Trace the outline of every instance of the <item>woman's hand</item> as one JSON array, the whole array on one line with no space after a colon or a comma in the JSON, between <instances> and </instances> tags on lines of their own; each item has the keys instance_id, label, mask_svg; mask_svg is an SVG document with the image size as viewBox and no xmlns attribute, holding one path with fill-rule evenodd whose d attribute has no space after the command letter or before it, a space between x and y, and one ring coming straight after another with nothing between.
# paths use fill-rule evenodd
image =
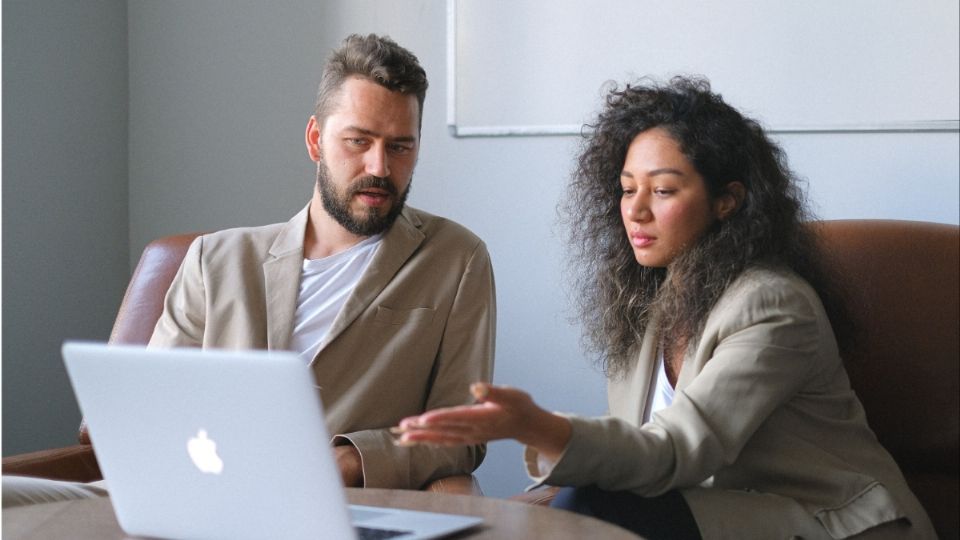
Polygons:
<instances>
[{"instance_id":1,"label":"woman's hand","mask_svg":"<svg viewBox=\"0 0 960 540\"><path fill-rule=\"evenodd\" d=\"M458 446L476 444L499 439L515 439L522 443L533 447L550 459L558 459L571 437L571 425L567 419L549 412L537 406L528 394L518 389L484 383L474 383L470 389L477 403L473 405L437 409L418 416L405 418L393 432L399 435L397 443L401 445L429 444L443 446Z\"/></svg>"}]
</instances>

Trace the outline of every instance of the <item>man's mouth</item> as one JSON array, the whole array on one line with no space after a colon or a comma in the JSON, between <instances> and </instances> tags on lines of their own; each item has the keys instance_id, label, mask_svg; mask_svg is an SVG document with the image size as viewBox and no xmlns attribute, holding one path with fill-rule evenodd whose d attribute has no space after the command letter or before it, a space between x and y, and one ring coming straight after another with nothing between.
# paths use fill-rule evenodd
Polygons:
<instances>
[{"instance_id":1,"label":"man's mouth","mask_svg":"<svg viewBox=\"0 0 960 540\"><path fill-rule=\"evenodd\" d=\"M375 188L366 188L357 191L355 195L361 199L366 205L377 206L384 204L390 200L393 195L386 190Z\"/></svg>"}]
</instances>

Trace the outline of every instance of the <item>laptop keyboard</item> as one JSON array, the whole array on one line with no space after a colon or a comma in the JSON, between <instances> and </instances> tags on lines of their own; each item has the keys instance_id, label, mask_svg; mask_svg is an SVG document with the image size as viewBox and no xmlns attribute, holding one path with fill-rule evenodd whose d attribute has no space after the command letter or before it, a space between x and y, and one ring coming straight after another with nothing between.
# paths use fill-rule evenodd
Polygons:
<instances>
[{"instance_id":1,"label":"laptop keyboard","mask_svg":"<svg viewBox=\"0 0 960 540\"><path fill-rule=\"evenodd\" d=\"M356 526L355 528L358 534L359 540L380 540L392 538L399 536L410 534L411 531L384 529L376 529Z\"/></svg>"}]
</instances>

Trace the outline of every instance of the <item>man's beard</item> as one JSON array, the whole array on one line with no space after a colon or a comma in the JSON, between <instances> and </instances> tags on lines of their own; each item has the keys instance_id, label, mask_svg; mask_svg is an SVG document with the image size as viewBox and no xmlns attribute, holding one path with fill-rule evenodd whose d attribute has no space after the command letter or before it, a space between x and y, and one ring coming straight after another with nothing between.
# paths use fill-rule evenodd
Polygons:
<instances>
[{"instance_id":1,"label":"man's beard","mask_svg":"<svg viewBox=\"0 0 960 540\"><path fill-rule=\"evenodd\" d=\"M371 236L385 231L391 226L402 211L412 183L408 183L407 187L399 196L393 183L386 178L371 176L364 177L347 186L345 192L341 194L331 180L329 168L321 161L318 165L317 182L323 206L327 213L349 232L359 236ZM381 217L376 207L369 207L365 215L357 216L351 213L350 203L356 193L369 188L376 188L388 192L393 201L387 213Z\"/></svg>"}]
</instances>

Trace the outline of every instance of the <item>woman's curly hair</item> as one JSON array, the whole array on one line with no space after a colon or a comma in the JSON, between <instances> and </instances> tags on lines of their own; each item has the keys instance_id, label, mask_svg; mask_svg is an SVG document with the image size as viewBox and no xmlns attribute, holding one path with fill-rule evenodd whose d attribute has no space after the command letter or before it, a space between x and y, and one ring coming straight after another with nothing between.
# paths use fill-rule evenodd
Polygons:
<instances>
[{"instance_id":1,"label":"woman's curly hair","mask_svg":"<svg viewBox=\"0 0 960 540\"><path fill-rule=\"evenodd\" d=\"M819 266L817 239L803 223L808 220L803 195L780 147L769 139L760 125L724 102L705 79L677 77L664 84L648 81L609 90L598 118L586 127L577 165L560 210L571 231L572 266L586 345L609 376L620 374L632 363L635 349L653 316L657 315L660 336L669 336L672 343L693 344L709 313L725 289L748 267L760 266L792 270L810 283L821 297L839 338L845 338L849 323L843 305ZM666 130L705 181L710 198L721 196L730 182L742 182L746 193L736 212L724 220L718 220L698 243L677 256L667 269L640 266L637 262L625 232L620 211L621 189L620 176L629 145L639 133L654 128Z\"/></svg>"}]
</instances>

